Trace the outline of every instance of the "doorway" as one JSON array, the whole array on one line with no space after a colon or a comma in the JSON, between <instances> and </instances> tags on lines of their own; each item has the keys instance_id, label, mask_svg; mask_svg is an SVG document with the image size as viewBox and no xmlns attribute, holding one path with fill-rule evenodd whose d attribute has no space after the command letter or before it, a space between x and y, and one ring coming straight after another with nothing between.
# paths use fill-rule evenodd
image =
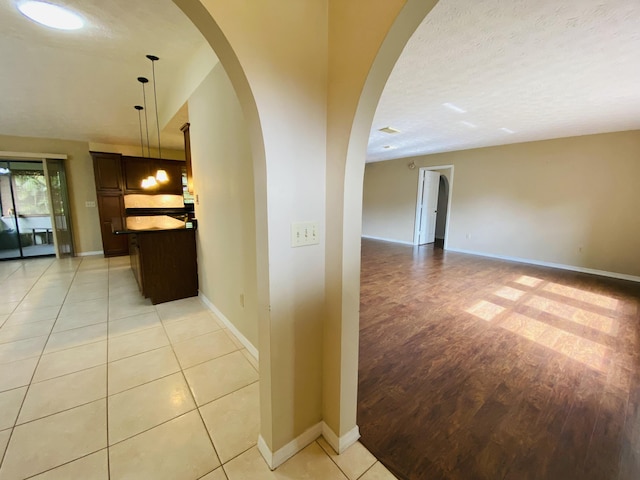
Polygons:
<instances>
[{"instance_id":1,"label":"doorway","mask_svg":"<svg viewBox=\"0 0 640 480\"><path fill-rule=\"evenodd\" d=\"M66 179L62 160L0 160L0 260L59 255L59 257L71 255L73 251L71 239Z\"/></svg>"},{"instance_id":2,"label":"doorway","mask_svg":"<svg viewBox=\"0 0 640 480\"><path fill-rule=\"evenodd\" d=\"M419 172L414 235L414 245L423 245L433 243L436 248L447 248L447 233L451 208L454 166L449 164L444 166L426 167L420 168Z\"/></svg>"}]
</instances>

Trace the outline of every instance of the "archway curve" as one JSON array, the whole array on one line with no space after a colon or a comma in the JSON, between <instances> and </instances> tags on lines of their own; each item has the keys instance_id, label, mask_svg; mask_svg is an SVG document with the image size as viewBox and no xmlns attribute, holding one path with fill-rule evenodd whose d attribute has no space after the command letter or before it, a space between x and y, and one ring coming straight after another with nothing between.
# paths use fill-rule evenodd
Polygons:
<instances>
[{"instance_id":1,"label":"archway curve","mask_svg":"<svg viewBox=\"0 0 640 480\"><path fill-rule=\"evenodd\" d=\"M341 244L340 259L333 259L341 264L340 279L332 279L341 283L340 299L341 311L340 339L343 346L338 377L340 387L333 386L333 390L339 390L339 400L325 398L325 404L332 400L339 403L340 418L329 425L345 443L339 442L337 450L342 451L358 436L356 423L358 363L360 268L362 215L362 200L365 162L369 135L375 112L385 85L406 44L427 15L437 4L438 0L408 0L398 14L376 55L362 88L352 122L345 155L341 228L336 242Z\"/></svg>"}]
</instances>

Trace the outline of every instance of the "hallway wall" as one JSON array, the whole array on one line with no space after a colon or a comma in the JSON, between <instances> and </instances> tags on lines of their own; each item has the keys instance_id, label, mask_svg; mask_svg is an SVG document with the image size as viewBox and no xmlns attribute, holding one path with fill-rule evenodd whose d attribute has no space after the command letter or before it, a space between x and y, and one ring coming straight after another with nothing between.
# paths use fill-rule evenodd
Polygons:
<instances>
[{"instance_id":1,"label":"hallway wall","mask_svg":"<svg viewBox=\"0 0 640 480\"><path fill-rule=\"evenodd\" d=\"M418 169L409 170L406 165L413 160L418 167L455 164L451 218L448 240L450 249L550 263L636 276L640 276L640 258L637 254L637 246L640 242L640 218L637 209L640 204L640 190L636 187L640 174L640 131L628 131L508 145L422 156L368 164L365 173L363 217L363 234L410 242L412 237L417 187Z\"/></svg>"},{"instance_id":2,"label":"hallway wall","mask_svg":"<svg viewBox=\"0 0 640 480\"><path fill-rule=\"evenodd\" d=\"M189 111L194 188L199 200L195 210L198 221L198 263L200 290L234 325L257 349L258 344L255 208L252 158L246 126L240 105L230 82L222 66L218 63L189 99Z\"/></svg>"}]
</instances>

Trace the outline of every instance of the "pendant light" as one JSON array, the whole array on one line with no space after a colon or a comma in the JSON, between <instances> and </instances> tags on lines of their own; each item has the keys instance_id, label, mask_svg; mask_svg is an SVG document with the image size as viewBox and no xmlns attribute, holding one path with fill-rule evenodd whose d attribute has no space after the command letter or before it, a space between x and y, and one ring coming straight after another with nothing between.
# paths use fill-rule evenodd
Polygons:
<instances>
[{"instance_id":1,"label":"pendant light","mask_svg":"<svg viewBox=\"0 0 640 480\"><path fill-rule=\"evenodd\" d=\"M134 108L138 111L139 123L140 136L141 148L141 154L144 158L144 147L142 130L142 126L141 111L145 108L139 105L135 105Z\"/></svg>"},{"instance_id":2,"label":"pendant light","mask_svg":"<svg viewBox=\"0 0 640 480\"><path fill-rule=\"evenodd\" d=\"M159 60L159 57L152 55L145 55L151 61L152 65L152 72L153 86L155 107L156 119L157 132L158 146L158 157L162 159L161 149L160 136L159 121L159 117L157 99L156 83L155 68L155 61Z\"/></svg>"},{"instance_id":3,"label":"pendant light","mask_svg":"<svg viewBox=\"0 0 640 480\"><path fill-rule=\"evenodd\" d=\"M150 81L145 77L138 77L137 80L141 83L142 87L143 96L143 100L145 115L145 122L147 141L147 145L148 155L150 158L150 144L149 140L148 121L147 109L146 100L146 95L145 84Z\"/></svg>"}]
</instances>

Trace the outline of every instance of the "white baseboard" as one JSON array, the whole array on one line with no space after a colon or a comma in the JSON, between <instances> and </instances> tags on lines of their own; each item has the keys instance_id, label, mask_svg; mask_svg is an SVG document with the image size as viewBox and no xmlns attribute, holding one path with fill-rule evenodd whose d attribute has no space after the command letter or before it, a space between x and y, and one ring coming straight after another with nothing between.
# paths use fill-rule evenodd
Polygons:
<instances>
[{"instance_id":1,"label":"white baseboard","mask_svg":"<svg viewBox=\"0 0 640 480\"><path fill-rule=\"evenodd\" d=\"M393 243L397 243L401 244L414 246L414 243L395 239L392 239L380 237L365 235L361 235L362 238L377 240L389 242Z\"/></svg>"},{"instance_id":2,"label":"white baseboard","mask_svg":"<svg viewBox=\"0 0 640 480\"><path fill-rule=\"evenodd\" d=\"M447 251L474 255L511 261L528 264L548 267L590 274L636 282L640 282L640 276L636 276L625 274L592 269L569 265L527 259L516 257L512 257L479 252L453 248L446 248Z\"/></svg>"},{"instance_id":3,"label":"white baseboard","mask_svg":"<svg viewBox=\"0 0 640 480\"><path fill-rule=\"evenodd\" d=\"M322 422L322 435L332 448L339 454L343 453L360 438L359 428L357 425L343 436L339 437L336 434L325 422Z\"/></svg>"},{"instance_id":4,"label":"white baseboard","mask_svg":"<svg viewBox=\"0 0 640 480\"><path fill-rule=\"evenodd\" d=\"M258 449L267 463L270 469L273 470L317 439L322 435L323 427L323 421L307 429L307 430L290 442L275 452L272 452L260 434L258 440Z\"/></svg>"},{"instance_id":5,"label":"white baseboard","mask_svg":"<svg viewBox=\"0 0 640 480\"><path fill-rule=\"evenodd\" d=\"M202 292L199 292L198 296L205 305L217 316L234 335L243 345L254 358L259 362L259 353L257 349L235 326Z\"/></svg>"},{"instance_id":6,"label":"white baseboard","mask_svg":"<svg viewBox=\"0 0 640 480\"><path fill-rule=\"evenodd\" d=\"M89 256L99 255L103 255L105 253L101 250L99 251L94 251L80 252L76 252L76 254L75 255L80 257Z\"/></svg>"}]
</instances>

